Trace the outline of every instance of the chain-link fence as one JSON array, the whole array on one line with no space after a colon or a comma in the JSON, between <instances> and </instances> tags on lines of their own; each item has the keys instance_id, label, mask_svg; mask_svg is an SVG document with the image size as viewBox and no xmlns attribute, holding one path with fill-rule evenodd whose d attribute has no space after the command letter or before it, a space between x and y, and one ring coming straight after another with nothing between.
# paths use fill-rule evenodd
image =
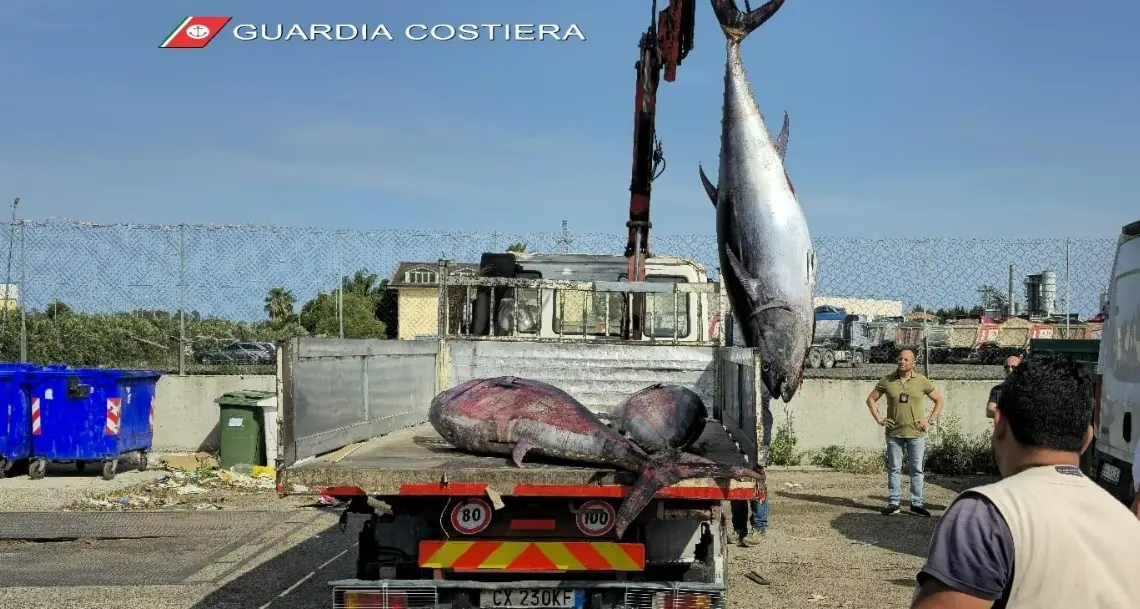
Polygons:
<instances>
[{"instance_id":1,"label":"chain-link fence","mask_svg":"<svg viewBox=\"0 0 1140 609\"><path fill-rule=\"evenodd\" d=\"M355 337L413 338L438 332L437 261L446 258L455 270L474 273L482 253L523 248L528 252L621 255L625 234L523 233L488 233L396 230L340 230L247 226L101 224L69 221L17 222L0 235L0 249L8 262L0 293L6 295L0 321L0 358L90 366L150 367L167 371L217 370L219 365L267 364L265 343L297 334ZM920 309L932 314L923 322L944 330L946 319L1007 311L1011 294L1019 310L1045 314L1075 313L1083 320L1097 313L1107 283L1115 246L1115 239L899 239L817 238L817 304L830 304L854 314L898 318ZM650 241L651 253L689 259L705 266L712 281L719 277L715 235L653 235ZM922 342L945 342L953 332L927 331ZM1085 325L1073 320L1070 336L1084 331ZM954 359L931 357L935 364Z\"/></svg>"}]
</instances>

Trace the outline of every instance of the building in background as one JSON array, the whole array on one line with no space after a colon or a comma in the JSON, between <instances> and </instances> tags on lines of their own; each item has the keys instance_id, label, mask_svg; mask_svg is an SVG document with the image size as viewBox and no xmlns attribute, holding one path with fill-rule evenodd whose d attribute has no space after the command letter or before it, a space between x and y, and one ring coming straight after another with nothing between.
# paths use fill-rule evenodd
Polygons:
<instances>
[{"instance_id":1,"label":"building in background","mask_svg":"<svg viewBox=\"0 0 1140 609\"><path fill-rule=\"evenodd\" d=\"M397 290L398 312L398 339L405 340L437 336L439 323L438 311L439 295L438 262L413 262L398 262L389 283L389 287ZM449 267L450 276L474 276L480 266L476 263L453 263ZM462 306L464 290L460 290L451 300L452 317L456 318Z\"/></svg>"},{"instance_id":2,"label":"building in background","mask_svg":"<svg viewBox=\"0 0 1140 609\"><path fill-rule=\"evenodd\" d=\"M819 296L815 296L814 301L814 307L826 305L845 309L848 314L864 316L883 317L901 317L903 313L903 300L897 300Z\"/></svg>"},{"instance_id":3,"label":"building in background","mask_svg":"<svg viewBox=\"0 0 1140 609\"><path fill-rule=\"evenodd\" d=\"M0 310L14 310L18 308L19 304L19 286L15 284L0 284Z\"/></svg>"}]
</instances>

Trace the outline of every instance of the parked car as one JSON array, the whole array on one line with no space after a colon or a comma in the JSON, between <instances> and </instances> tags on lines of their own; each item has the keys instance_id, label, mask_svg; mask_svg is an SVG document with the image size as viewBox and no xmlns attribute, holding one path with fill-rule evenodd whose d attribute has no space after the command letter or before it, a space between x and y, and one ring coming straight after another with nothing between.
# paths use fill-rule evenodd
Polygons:
<instances>
[{"instance_id":1,"label":"parked car","mask_svg":"<svg viewBox=\"0 0 1140 609\"><path fill-rule=\"evenodd\" d=\"M198 358L199 363L207 365L227 363L236 364L267 364L275 362L275 350L267 349L264 343L246 342L236 342L224 346L199 353Z\"/></svg>"}]
</instances>

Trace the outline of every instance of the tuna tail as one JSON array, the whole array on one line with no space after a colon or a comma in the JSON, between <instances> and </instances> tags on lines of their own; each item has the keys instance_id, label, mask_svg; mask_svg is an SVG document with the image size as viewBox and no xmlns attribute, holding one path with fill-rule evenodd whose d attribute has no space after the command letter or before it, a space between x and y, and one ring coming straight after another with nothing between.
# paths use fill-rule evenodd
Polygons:
<instances>
[{"instance_id":1,"label":"tuna tail","mask_svg":"<svg viewBox=\"0 0 1140 609\"><path fill-rule=\"evenodd\" d=\"M650 464L643 472L620 507L616 515L615 530L619 539L623 536L628 527L661 489L686 479L707 477L718 478L754 478L763 483L765 479L764 473L744 467L716 463L675 449L671 449L652 454Z\"/></svg>"},{"instance_id":2,"label":"tuna tail","mask_svg":"<svg viewBox=\"0 0 1140 609\"><path fill-rule=\"evenodd\" d=\"M785 2L785 0L770 0L757 9L744 11L739 10L736 5L736 0L711 0L712 7L720 25L726 36L730 40L738 43L772 17ZM745 5L749 7L746 0Z\"/></svg>"}]
</instances>

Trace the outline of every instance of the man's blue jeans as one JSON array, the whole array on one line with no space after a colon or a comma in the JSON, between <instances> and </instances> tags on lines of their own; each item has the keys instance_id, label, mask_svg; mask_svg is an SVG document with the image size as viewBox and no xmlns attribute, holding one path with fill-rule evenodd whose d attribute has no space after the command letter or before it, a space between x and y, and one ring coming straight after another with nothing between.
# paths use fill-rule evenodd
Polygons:
<instances>
[{"instance_id":1,"label":"man's blue jeans","mask_svg":"<svg viewBox=\"0 0 1140 609\"><path fill-rule=\"evenodd\" d=\"M764 501L754 500L750 500L751 516L751 522L753 529L761 532L765 532L768 526L769 504L766 497Z\"/></svg>"},{"instance_id":2,"label":"man's blue jeans","mask_svg":"<svg viewBox=\"0 0 1140 609\"><path fill-rule=\"evenodd\" d=\"M901 493L901 471L904 449L907 454L907 472L910 479L910 506L923 506L923 496L925 441L925 437L913 438L899 438L886 436L889 503L896 506L900 505Z\"/></svg>"}]
</instances>

